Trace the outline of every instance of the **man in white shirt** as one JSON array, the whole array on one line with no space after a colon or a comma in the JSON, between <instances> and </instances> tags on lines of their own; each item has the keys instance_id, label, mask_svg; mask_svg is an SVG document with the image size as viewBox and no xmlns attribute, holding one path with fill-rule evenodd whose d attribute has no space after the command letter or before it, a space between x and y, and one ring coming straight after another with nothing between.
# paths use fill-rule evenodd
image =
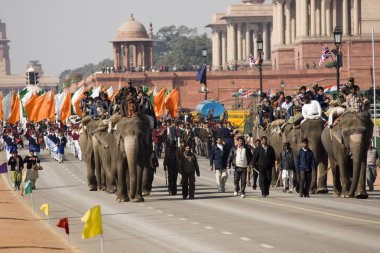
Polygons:
<instances>
[{"instance_id":1,"label":"man in white shirt","mask_svg":"<svg viewBox=\"0 0 380 253\"><path fill-rule=\"evenodd\" d=\"M231 163L235 169L234 174L234 183L235 187L234 196L238 195L240 190L241 197L244 198L246 194L245 193L246 182L247 166L251 163L252 157L251 148L247 145L245 145L243 136L239 136L237 139L238 144L232 148L228 157L227 165L227 169L228 169L230 173ZM240 181L240 186L239 184Z\"/></svg>"},{"instance_id":2,"label":"man in white shirt","mask_svg":"<svg viewBox=\"0 0 380 253\"><path fill-rule=\"evenodd\" d=\"M285 119L288 120L292 115L292 105L291 98L290 96L286 96L285 99L286 100L282 103L281 108L285 113Z\"/></svg>"},{"instance_id":3,"label":"man in white shirt","mask_svg":"<svg viewBox=\"0 0 380 253\"><path fill-rule=\"evenodd\" d=\"M305 102L302 108L302 114L304 119L301 123L301 124L308 119L322 119L322 110L320 104L315 100L311 100L310 96L308 94L304 96L304 102Z\"/></svg>"}]
</instances>

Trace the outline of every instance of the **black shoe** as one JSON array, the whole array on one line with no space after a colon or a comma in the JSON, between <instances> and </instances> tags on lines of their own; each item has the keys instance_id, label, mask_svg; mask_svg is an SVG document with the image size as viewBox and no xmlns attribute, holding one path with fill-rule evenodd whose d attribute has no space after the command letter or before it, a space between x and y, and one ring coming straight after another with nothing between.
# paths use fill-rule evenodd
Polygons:
<instances>
[{"instance_id":1,"label":"black shoe","mask_svg":"<svg viewBox=\"0 0 380 253\"><path fill-rule=\"evenodd\" d=\"M306 195L303 197L310 198L310 195Z\"/></svg>"},{"instance_id":2,"label":"black shoe","mask_svg":"<svg viewBox=\"0 0 380 253\"><path fill-rule=\"evenodd\" d=\"M189 199L194 199L194 196L190 196Z\"/></svg>"},{"instance_id":3,"label":"black shoe","mask_svg":"<svg viewBox=\"0 0 380 253\"><path fill-rule=\"evenodd\" d=\"M255 186L253 186L253 190L256 190L257 187Z\"/></svg>"},{"instance_id":4,"label":"black shoe","mask_svg":"<svg viewBox=\"0 0 380 253\"><path fill-rule=\"evenodd\" d=\"M264 198L268 196L264 194L261 196L264 197Z\"/></svg>"},{"instance_id":5,"label":"black shoe","mask_svg":"<svg viewBox=\"0 0 380 253\"><path fill-rule=\"evenodd\" d=\"M187 196L183 196L183 199L187 199Z\"/></svg>"},{"instance_id":6,"label":"black shoe","mask_svg":"<svg viewBox=\"0 0 380 253\"><path fill-rule=\"evenodd\" d=\"M305 196L301 193L300 192L299 197L303 197Z\"/></svg>"}]
</instances>

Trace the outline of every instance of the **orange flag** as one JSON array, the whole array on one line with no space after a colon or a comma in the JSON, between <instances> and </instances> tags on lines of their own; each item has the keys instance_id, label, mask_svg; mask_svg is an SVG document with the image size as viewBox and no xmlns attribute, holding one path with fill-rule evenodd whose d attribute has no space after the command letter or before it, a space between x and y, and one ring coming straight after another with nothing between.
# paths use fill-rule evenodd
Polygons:
<instances>
[{"instance_id":1,"label":"orange flag","mask_svg":"<svg viewBox=\"0 0 380 253\"><path fill-rule=\"evenodd\" d=\"M164 101L166 88L162 88L154 97L154 110L157 118L159 118L163 115L164 111Z\"/></svg>"},{"instance_id":2,"label":"orange flag","mask_svg":"<svg viewBox=\"0 0 380 253\"><path fill-rule=\"evenodd\" d=\"M3 96L1 92L0 94L0 120L3 120L4 115L3 110L2 104Z\"/></svg>"},{"instance_id":3,"label":"orange flag","mask_svg":"<svg viewBox=\"0 0 380 253\"><path fill-rule=\"evenodd\" d=\"M47 118L48 118L50 122L54 122L55 118L55 110L56 112L55 105L55 98L54 100L55 93L53 89L51 91L50 98L48 102L48 106L49 110L48 111Z\"/></svg>"},{"instance_id":4,"label":"orange flag","mask_svg":"<svg viewBox=\"0 0 380 253\"><path fill-rule=\"evenodd\" d=\"M38 97L38 94L36 93L35 92L25 104L25 106L24 106L27 117L29 120L33 120L31 118L33 107L34 109L35 102Z\"/></svg>"},{"instance_id":5,"label":"orange flag","mask_svg":"<svg viewBox=\"0 0 380 253\"><path fill-rule=\"evenodd\" d=\"M173 118L177 117L178 107L179 96L179 92L177 89L173 89L168 95L166 98L166 107L168 114L170 114L172 118Z\"/></svg>"},{"instance_id":6,"label":"orange flag","mask_svg":"<svg viewBox=\"0 0 380 253\"><path fill-rule=\"evenodd\" d=\"M47 93L44 93L44 94L40 96L36 99L35 104L33 108L31 118L29 118L35 122L39 122L47 118L47 115L46 110L41 109L44 107L46 107L46 102L45 102L47 95Z\"/></svg>"},{"instance_id":7,"label":"orange flag","mask_svg":"<svg viewBox=\"0 0 380 253\"><path fill-rule=\"evenodd\" d=\"M109 98L112 102L113 101L119 92L120 90L119 88L118 90L114 91L113 95Z\"/></svg>"},{"instance_id":8,"label":"orange flag","mask_svg":"<svg viewBox=\"0 0 380 253\"><path fill-rule=\"evenodd\" d=\"M18 93L15 92L13 95L11 111L11 113L8 119L8 123L11 124L15 124L20 121L20 98L18 94Z\"/></svg>"},{"instance_id":9,"label":"orange flag","mask_svg":"<svg viewBox=\"0 0 380 253\"><path fill-rule=\"evenodd\" d=\"M61 107L60 114L60 118L61 122L63 122L67 120L71 115L71 95L69 91L70 90L66 90L66 94L62 104Z\"/></svg>"},{"instance_id":10,"label":"orange flag","mask_svg":"<svg viewBox=\"0 0 380 253\"><path fill-rule=\"evenodd\" d=\"M84 96L84 90L82 93L75 102L74 104L75 110L77 115L81 117L83 116L83 113L81 109L80 108L80 103Z\"/></svg>"}]
</instances>

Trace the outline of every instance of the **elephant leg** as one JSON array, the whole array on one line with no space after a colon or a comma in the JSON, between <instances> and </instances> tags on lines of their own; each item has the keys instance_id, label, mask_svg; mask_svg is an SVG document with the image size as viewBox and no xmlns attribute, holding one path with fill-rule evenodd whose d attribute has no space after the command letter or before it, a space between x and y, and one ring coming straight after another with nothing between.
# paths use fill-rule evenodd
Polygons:
<instances>
[{"instance_id":1,"label":"elephant leg","mask_svg":"<svg viewBox=\"0 0 380 253\"><path fill-rule=\"evenodd\" d=\"M117 172L117 179L118 177L117 184L117 196L116 200L119 202L128 202L129 200L128 195L126 182L127 172L127 166L123 166L125 165L122 156L115 161L115 164L116 162L115 168Z\"/></svg>"},{"instance_id":2,"label":"elephant leg","mask_svg":"<svg viewBox=\"0 0 380 253\"><path fill-rule=\"evenodd\" d=\"M272 175L271 186L274 187L276 186L278 177L278 163L276 160L275 164L276 165L272 167Z\"/></svg>"},{"instance_id":3,"label":"elephant leg","mask_svg":"<svg viewBox=\"0 0 380 253\"><path fill-rule=\"evenodd\" d=\"M328 171L327 168L327 158L325 159L319 163L318 170L319 177L318 178L317 193L322 194L328 193L327 182Z\"/></svg>"},{"instance_id":4,"label":"elephant leg","mask_svg":"<svg viewBox=\"0 0 380 253\"><path fill-rule=\"evenodd\" d=\"M331 170L332 170L333 180L333 194L336 196L340 196L340 195L342 191L342 187L340 177L340 172L339 168L335 162L330 162Z\"/></svg>"},{"instance_id":5,"label":"elephant leg","mask_svg":"<svg viewBox=\"0 0 380 253\"><path fill-rule=\"evenodd\" d=\"M147 166L145 166L143 167L142 180L142 196L145 196L150 195L149 184L149 169L151 169Z\"/></svg>"},{"instance_id":6,"label":"elephant leg","mask_svg":"<svg viewBox=\"0 0 380 253\"><path fill-rule=\"evenodd\" d=\"M347 174L348 168L347 170L348 165L346 159L347 159L344 153L340 153L338 159L339 169L341 182L342 184L342 190L341 197L349 197L349 181L348 172Z\"/></svg>"},{"instance_id":7,"label":"elephant leg","mask_svg":"<svg viewBox=\"0 0 380 253\"><path fill-rule=\"evenodd\" d=\"M89 159L90 160L86 162L87 166L87 174L88 186L90 191L96 191L97 189L97 184L96 177L94 171L95 164L94 163L93 156L91 155Z\"/></svg>"},{"instance_id":8,"label":"elephant leg","mask_svg":"<svg viewBox=\"0 0 380 253\"><path fill-rule=\"evenodd\" d=\"M134 198L132 198L132 201L135 202L144 202L144 198L142 197L143 179L142 181L143 176L144 166L142 165L137 165L137 169L136 186L136 190Z\"/></svg>"},{"instance_id":9,"label":"elephant leg","mask_svg":"<svg viewBox=\"0 0 380 253\"><path fill-rule=\"evenodd\" d=\"M128 178L126 178L126 181L129 181L128 193L129 197L132 201L134 201L136 197L138 182L138 167L137 169L138 163L138 155L137 155L139 148L141 148L138 144L138 140L133 136L124 139L124 148L127 160L128 166Z\"/></svg>"},{"instance_id":10,"label":"elephant leg","mask_svg":"<svg viewBox=\"0 0 380 253\"><path fill-rule=\"evenodd\" d=\"M355 197L359 199L367 199L368 197L368 195L365 188L366 182L366 165L364 161L362 159L360 166L359 180L357 186L355 194Z\"/></svg>"}]
</instances>

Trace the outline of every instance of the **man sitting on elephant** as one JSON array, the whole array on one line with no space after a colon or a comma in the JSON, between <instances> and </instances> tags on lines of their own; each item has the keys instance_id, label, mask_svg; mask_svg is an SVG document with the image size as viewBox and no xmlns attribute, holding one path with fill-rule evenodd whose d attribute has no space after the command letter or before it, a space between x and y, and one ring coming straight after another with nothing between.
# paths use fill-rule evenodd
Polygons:
<instances>
[{"instance_id":1,"label":"man sitting on elephant","mask_svg":"<svg viewBox=\"0 0 380 253\"><path fill-rule=\"evenodd\" d=\"M358 113L359 112L368 111L369 107L369 103L368 99L364 98L360 93L358 93L360 89L359 86L355 85L353 85L349 95L346 98L346 103L347 111L350 112Z\"/></svg>"},{"instance_id":2,"label":"man sitting on elephant","mask_svg":"<svg viewBox=\"0 0 380 253\"><path fill-rule=\"evenodd\" d=\"M301 124L308 119L318 119L322 118L322 110L320 104L315 100L311 100L310 94L309 96L307 93L304 97L304 104L302 108L302 114L304 119L301 123Z\"/></svg>"}]
</instances>

